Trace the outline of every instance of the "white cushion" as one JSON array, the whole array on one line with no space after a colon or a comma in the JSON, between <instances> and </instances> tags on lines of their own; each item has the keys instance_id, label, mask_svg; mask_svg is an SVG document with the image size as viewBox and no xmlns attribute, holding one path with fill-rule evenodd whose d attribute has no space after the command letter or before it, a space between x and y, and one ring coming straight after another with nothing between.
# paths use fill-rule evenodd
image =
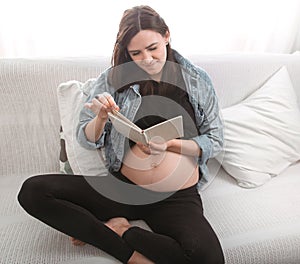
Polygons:
<instances>
[{"instance_id":1,"label":"white cushion","mask_svg":"<svg viewBox=\"0 0 300 264\"><path fill-rule=\"evenodd\" d=\"M101 176L107 175L107 170L105 166L105 162L102 154L100 150L88 150L79 145L76 139L76 129L79 119L79 114L86 100L86 98L90 90L95 79L91 79L84 84L75 80L60 84L57 91L59 108L61 119L61 123L65 140L67 156L73 173L78 175Z\"/></svg>"},{"instance_id":2,"label":"white cushion","mask_svg":"<svg viewBox=\"0 0 300 264\"><path fill-rule=\"evenodd\" d=\"M297 97L294 90L286 67L284 66L272 76L269 79L266 83L247 98L238 104L221 110L224 123L224 151L216 158L227 172L237 180L238 184L242 187L250 188L261 186L273 177L280 173L290 165L300 159L300 114L297 102Z\"/></svg>"}]
</instances>

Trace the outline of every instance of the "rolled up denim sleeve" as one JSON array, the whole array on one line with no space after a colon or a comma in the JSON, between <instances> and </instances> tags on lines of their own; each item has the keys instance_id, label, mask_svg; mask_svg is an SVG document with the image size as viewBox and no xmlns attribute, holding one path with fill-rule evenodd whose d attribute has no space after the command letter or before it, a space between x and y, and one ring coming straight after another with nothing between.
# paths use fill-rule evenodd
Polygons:
<instances>
[{"instance_id":1,"label":"rolled up denim sleeve","mask_svg":"<svg viewBox=\"0 0 300 264\"><path fill-rule=\"evenodd\" d=\"M223 125L220 116L219 108L218 104L218 100L214 90L209 80L200 96L205 99L201 101L203 106L199 105L200 109L201 117L202 122L198 124L198 129L200 134L192 139L196 142L201 150L201 154L198 159L199 168L202 174L202 176L198 184L198 190L204 190L213 180L216 174L210 174L207 165L207 161L211 158L215 157L223 148Z\"/></svg>"},{"instance_id":2,"label":"rolled up denim sleeve","mask_svg":"<svg viewBox=\"0 0 300 264\"><path fill-rule=\"evenodd\" d=\"M200 135L193 138L191 139L193 140L197 143L201 150L201 155L199 158L199 165L201 165L207 162L209 158L213 158L214 157L222 150L223 144L223 135L220 127L221 125L220 120L215 120L214 123L218 127L212 128L212 124L210 124L209 129L205 134ZM203 125L200 130L203 132L207 129L206 125Z\"/></svg>"},{"instance_id":3,"label":"rolled up denim sleeve","mask_svg":"<svg viewBox=\"0 0 300 264\"><path fill-rule=\"evenodd\" d=\"M200 148L202 152L201 156L199 158L199 165L203 165L207 162L209 158L213 158L222 150L223 146L223 124L220 116L220 112L218 103L218 99L209 77L205 74L205 87L201 87L203 92L200 96L205 99L203 101L203 106L200 111L202 115L202 123L198 126L199 133L201 134L191 139L197 143Z\"/></svg>"},{"instance_id":4,"label":"rolled up denim sleeve","mask_svg":"<svg viewBox=\"0 0 300 264\"><path fill-rule=\"evenodd\" d=\"M96 142L92 142L87 139L85 132L85 128L90 121L96 117L95 113L93 113L90 109L86 108L83 106L79 114L79 122L76 129L76 138L79 144L83 147L87 149L95 149L100 148L104 146L104 140L106 132L105 128L104 131L101 136ZM85 102L91 102L91 101L96 95L105 91L106 91L105 85L105 81L101 79L106 77L102 74L99 78L93 85L90 90Z\"/></svg>"},{"instance_id":5,"label":"rolled up denim sleeve","mask_svg":"<svg viewBox=\"0 0 300 264\"><path fill-rule=\"evenodd\" d=\"M92 118L93 114L87 112L92 112L90 111L85 111L81 110L83 111L80 114L80 119L79 123L77 127L77 132L76 134L78 143L83 147L89 149L95 149L100 148L104 146L104 144L105 130L102 134L100 138L96 142L92 142L87 139L85 132L85 128L87 125L95 116L93 117Z\"/></svg>"}]
</instances>

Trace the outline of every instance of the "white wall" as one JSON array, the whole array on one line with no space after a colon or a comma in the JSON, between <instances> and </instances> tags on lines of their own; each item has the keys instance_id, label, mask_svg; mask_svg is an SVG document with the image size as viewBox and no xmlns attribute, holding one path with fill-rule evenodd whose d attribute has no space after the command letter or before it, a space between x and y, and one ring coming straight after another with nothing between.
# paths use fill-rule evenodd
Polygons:
<instances>
[{"instance_id":1,"label":"white wall","mask_svg":"<svg viewBox=\"0 0 300 264\"><path fill-rule=\"evenodd\" d=\"M111 55L120 19L124 10L135 5L147 4L156 9L169 25L171 33L171 45L183 54L198 53L219 53L241 51L251 51L289 53L300 48L300 38L296 39L300 30L300 1L296 0L209 0L189 0L177 2L175 1L151 0L112 0L108 1L94 0L84 0L80 1L72 0L0 0L0 57L60 56L74 56Z\"/></svg>"}]
</instances>

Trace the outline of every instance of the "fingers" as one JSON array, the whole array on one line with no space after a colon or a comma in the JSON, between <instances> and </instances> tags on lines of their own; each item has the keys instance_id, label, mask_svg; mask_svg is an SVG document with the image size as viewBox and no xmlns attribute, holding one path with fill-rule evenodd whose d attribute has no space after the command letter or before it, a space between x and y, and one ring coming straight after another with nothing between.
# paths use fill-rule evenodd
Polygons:
<instances>
[{"instance_id":1,"label":"fingers","mask_svg":"<svg viewBox=\"0 0 300 264\"><path fill-rule=\"evenodd\" d=\"M138 147L146 154L150 155L151 153L151 148L150 150L149 146L145 145L140 142L137 142Z\"/></svg>"},{"instance_id":2,"label":"fingers","mask_svg":"<svg viewBox=\"0 0 300 264\"><path fill-rule=\"evenodd\" d=\"M119 108L113 98L109 93L105 92L104 93L96 95L95 97L96 99L97 100L103 105L105 109L113 109L118 111L119 109Z\"/></svg>"},{"instance_id":3,"label":"fingers","mask_svg":"<svg viewBox=\"0 0 300 264\"><path fill-rule=\"evenodd\" d=\"M141 144L143 143L138 142L137 144L142 151L146 154L151 155L158 155L165 151L166 150L164 144L155 144L151 142L150 141L148 145Z\"/></svg>"},{"instance_id":4,"label":"fingers","mask_svg":"<svg viewBox=\"0 0 300 264\"><path fill-rule=\"evenodd\" d=\"M159 153L163 152L167 150L167 146L166 142L160 143L155 143L151 141L150 143L149 141L149 145L148 143L150 149L154 152Z\"/></svg>"},{"instance_id":5,"label":"fingers","mask_svg":"<svg viewBox=\"0 0 300 264\"><path fill-rule=\"evenodd\" d=\"M91 102L85 103L84 106L85 107L89 109L95 113L97 116L101 111L101 110L105 110L103 111L102 111L102 115L108 115L106 114L107 110L107 106L106 106L101 103L95 98L93 98Z\"/></svg>"},{"instance_id":6,"label":"fingers","mask_svg":"<svg viewBox=\"0 0 300 264\"><path fill-rule=\"evenodd\" d=\"M86 243L79 240L73 237L70 237L71 243L76 246L82 246L86 244Z\"/></svg>"},{"instance_id":7,"label":"fingers","mask_svg":"<svg viewBox=\"0 0 300 264\"><path fill-rule=\"evenodd\" d=\"M85 103L85 105L84 106L92 111L97 115L99 115L103 118L107 118L107 112L110 112L114 110L119 111L119 107L118 106L111 95L108 93L105 92L101 94L97 94L91 101L92 102Z\"/></svg>"}]
</instances>

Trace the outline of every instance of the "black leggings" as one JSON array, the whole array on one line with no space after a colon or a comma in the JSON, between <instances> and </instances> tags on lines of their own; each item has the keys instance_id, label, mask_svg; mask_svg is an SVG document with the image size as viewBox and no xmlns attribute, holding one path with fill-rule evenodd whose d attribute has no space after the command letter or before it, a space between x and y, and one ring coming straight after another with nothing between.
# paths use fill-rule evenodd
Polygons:
<instances>
[{"instance_id":1,"label":"black leggings","mask_svg":"<svg viewBox=\"0 0 300 264\"><path fill-rule=\"evenodd\" d=\"M24 182L18 196L19 204L31 215L52 227L68 235L95 246L126 264L135 250L154 262L160 264L183 264L187 263L202 264L218 264L225 263L221 247L217 237L203 214L202 202L195 186L180 190L161 200L150 204L144 204L131 205L115 201L104 196L92 187L87 179L92 179L93 185L106 186L110 193L117 192L108 181L108 177L85 177L77 175L68 175L56 174L52 175L42 175L31 177ZM103 223L114 217L124 217L130 220L140 219L145 221L154 232L151 232L135 226L128 229L121 238ZM156 192L146 191L155 196Z\"/></svg>"}]
</instances>

